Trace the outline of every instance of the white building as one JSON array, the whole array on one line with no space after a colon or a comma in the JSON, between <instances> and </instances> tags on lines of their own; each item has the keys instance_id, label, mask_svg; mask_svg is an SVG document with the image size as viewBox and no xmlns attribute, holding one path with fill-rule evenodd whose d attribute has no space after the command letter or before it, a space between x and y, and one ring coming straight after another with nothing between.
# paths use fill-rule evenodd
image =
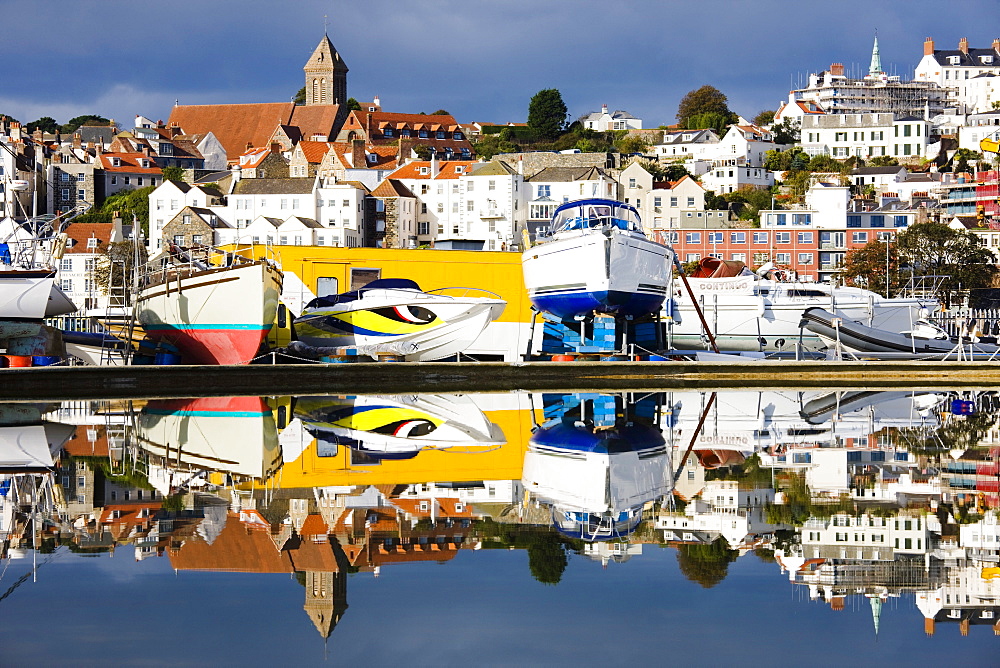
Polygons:
<instances>
[{"instance_id":1,"label":"white building","mask_svg":"<svg viewBox=\"0 0 1000 668\"><path fill-rule=\"evenodd\" d=\"M642 129L642 121L624 110L616 110L610 113L608 106L604 103L601 112L591 112L581 117L579 121L584 128L602 132L619 130Z\"/></svg>"},{"instance_id":2,"label":"white building","mask_svg":"<svg viewBox=\"0 0 1000 668\"><path fill-rule=\"evenodd\" d=\"M956 50L945 50L935 49L934 39L926 38L923 55L914 72L915 80L932 82L949 89L949 101L960 113L972 113L992 110L992 101L995 97L995 87L976 80L981 75L1000 75L1000 39L995 39L990 48L970 48L967 38L962 37Z\"/></svg>"},{"instance_id":3,"label":"white building","mask_svg":"<svg viewBox=\"0 0 1000 668\"><path fill-rule=\"evenodd\" d=\"M931 551L930 543L932 524L937 524L936 517L921 512L907 513L903 512L893 517L878 516L865 513L857 516L844 513L836 514L829 518L813 517L806 521L801 530L802 551L804 559L852 559L876 561L892 561L900 554L923 555Z\"/></svg>"},{"instance_id":4,"label":"white building","mask_svg":"<svg viewBox=\"0 0 1000 668\"><path fill-rule=\"evenodd\" d=\"M801 133L801 146L808 155L830 155L835 158L844 159L853 156L868 158L880 156L892 156L902 159L927 157L927 147L930 143L930 122L916 117L896 117L890 113L834 114L810 115L802 118Z\"/></svg>"},{"instance_id":5,"label":"white building","mask_svg":"<svg viewBox=\"0 0 1000 668\"><path fill-rule=\"evenodd\" d=\"M959 148L964 148L979 153L983 152L980 146L980 141L987 138L997 141L1000 137L1000 109L987 112L969 115L966 120L966 124L958 129ZM985 159L990 160L991 156L987 154Z\"/></svg>"},{"instance_id":6,"label":"white building","mask_svg":"<svg viewBox=\"0 0 1000 668\"><path fill-rule=\"evenodd\" d=\"M672 162L703 158L710 159L717 152L720 139L712 129L700 129L665 132L661 143L649 148L661 162Z\"/></svg>"}]
</instances>

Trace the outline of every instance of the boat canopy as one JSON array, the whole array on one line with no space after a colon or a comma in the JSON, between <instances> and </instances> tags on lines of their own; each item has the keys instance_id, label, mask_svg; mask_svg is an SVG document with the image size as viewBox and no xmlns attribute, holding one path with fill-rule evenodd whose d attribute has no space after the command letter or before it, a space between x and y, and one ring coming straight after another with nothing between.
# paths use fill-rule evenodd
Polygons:
<instances>
[{"instance_id":1,"label":"boat canopy","mask_svg":"<svg viewBox=\"0 0 1000 668\"><path fill-rule=\"evenodd\" d=\"M375 279L364 286L355 290L334 295L320 296L310 301L305 308L310 309L325 307L346 303L360 299L364 292L377 289L404 289L420 291L419 285L410 279L396 278Z\"/></svg>"},{"instance_id":2,"label":"boat canopy","mask_svg":"<svg viewBox=\"0 0 1000 668\"><path fill-rule=\"evenodd\" d=\"M623 230L642 232L639 214L635 208L616 200L591 198L572 201L559 206L554 213L547 233L552 234L563 231L614 227Z\"/></svg>"}]
</instances>

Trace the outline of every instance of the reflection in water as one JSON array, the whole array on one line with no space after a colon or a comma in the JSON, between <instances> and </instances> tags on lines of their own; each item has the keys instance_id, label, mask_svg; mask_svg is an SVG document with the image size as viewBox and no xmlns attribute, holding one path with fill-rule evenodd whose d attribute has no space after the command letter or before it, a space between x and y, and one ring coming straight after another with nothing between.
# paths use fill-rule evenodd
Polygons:
<instances>
[{"instance_id":1,"label":"reflection in water","mask_svg":"<svg viewBox=\"0 0 1000 668\"><path fill-rule=\"evenodd\" d=\"M653 559L660 548L671 550L682 576L706 589L739 580L730 568L752 553L803 594L791 606L820 601L832 610L864 610L873 634L886 633L885 618L905 601L912 609L891 614L921 615L927 635L953 624L962 636L987 625L1000 636L1000 450L995 393L918 392L691 392L636 394L614 393L224 398L136 402L70 402L53 406L0 405L0 534L5 565L32 565L0 580L0 600L27 595L24 582L56 576L46 565L60 555L113 555L127 545L136 562L166 562L173 571L284 574L304 589L304 611L324 639L345 617L350 576L417 573L420 562L448 564L473 551L525 551L531 577L544 584L574 587L563 577L576 556L605 565Z\"/></svg>"}]
</instances>

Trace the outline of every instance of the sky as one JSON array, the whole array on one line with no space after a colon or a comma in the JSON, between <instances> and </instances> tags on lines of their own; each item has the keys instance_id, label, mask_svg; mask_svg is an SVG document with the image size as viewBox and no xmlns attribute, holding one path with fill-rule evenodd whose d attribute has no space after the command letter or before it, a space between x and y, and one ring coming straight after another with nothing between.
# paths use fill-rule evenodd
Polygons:
<instances>
[{"instance_id":1,"label":"sky","mask_svg":"<svg viewBox=\"0 0 1000 668\"><path fill-rule=\"evenodd\" d=\"M877 29L884 70L907 78L920 60L925 37L933 37L938 48L955 49L962 36L974 47L988 47L1000 33L1000 0L967 0L951 10L942 0L844 0L837 3L725 0L506 0L425 0L421 2L328 0L172 0L167 4L141 0L0 0L0 14L5 28L0 50L5 73L0 78L0 112L26 123L48 115L63 123L80 114L100 114L128 128L136 114L166 120L175 101L186 104L288 101L304 83L302 67L326 31L350 69L347 94L363 102L379 95L384 111L415 113L446 109L460 122L524 122L530 98L541 89L558 88L573 120L604 105L633 113L649 128L674 122L678 103L685 93L709 83L728 95L730 109L747 117L776 106L810 74L841 61L849 71L866 72Z\"/></svg>"}]
</instances>

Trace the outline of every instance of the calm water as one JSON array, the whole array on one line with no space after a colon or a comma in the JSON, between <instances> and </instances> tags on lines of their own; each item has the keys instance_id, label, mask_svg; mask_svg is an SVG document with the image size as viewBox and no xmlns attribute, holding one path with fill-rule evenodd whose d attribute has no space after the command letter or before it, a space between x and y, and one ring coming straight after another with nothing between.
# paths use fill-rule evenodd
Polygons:
<instances>
[{"instance_id":1,"label":"calm water","mask_svg":"<svg viewBox=\"0 0 1000 668\"><path fill-rule=\"evenodd\" d=\"M999 398L990 392L804 392L790 391L231 398L0 406L0 537L4 538L0 577L0 664L148 665L497 664L619 665L637 661L798 665L996 664L1000 647Z\"/></svg>"}]
</instances>

